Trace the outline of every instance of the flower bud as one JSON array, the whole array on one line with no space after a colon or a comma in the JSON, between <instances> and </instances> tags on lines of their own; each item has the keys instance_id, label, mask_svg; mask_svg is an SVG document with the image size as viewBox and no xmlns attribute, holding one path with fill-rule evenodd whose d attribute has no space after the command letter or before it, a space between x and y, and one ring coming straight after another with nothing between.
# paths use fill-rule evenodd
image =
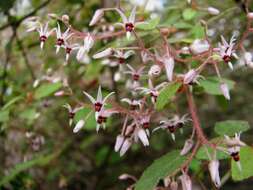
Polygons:
<instances>
[{"instance_id":1,"label":"flower bud","mask_svg":"<svg viewBox=\"0 0 253 190\"><path fill-rule=\"evenodd\" d=\"M155 65L151 66L151 67L148 73L150 77L151 76L159 76L161 72L161 70L160 66L156 65Z\"/></svg>"},{"instance_id":2,"label":"flower bud","mask_svg":"<svg viewBox=\"0 0 253 190\"><path fill-rule=\"evenodd\" d=\"M220 88L224 96L227 100L230 100L229 88L227 84L223 82L223 83L220 84Z\"/></svg>"},{"instance_id":3,"label":"flower bud","mask_svg":"<svg viewBox=\"0 0 253 190\"><path fill-rule=\"evenodd\" d=\"M253 65L252 58L252 54L250 52L246 52L245 51L244 56L245 65L248 66L252 67Z\"/></svg>"},{"instance_id":4,"label":"flower bud","mask_svg":"<svg viewBox=\"0 0 253 190\"><path fill-rule=\"evenodd\" d=\"M183 79L184 84L188 84L194 81L196 78L198 74L196 70L192 69L186 73L184 77L184 81Z\"/></svg>"},{"instance_id":5,"label":"flower bud","mask_svg":"<svg viewBox=\"0 0 253 190\"><path fill-rule=\"evenodd\" d=\"M104 10L103 9L99 9L95 11L95 13L92 18L89 24L89 26L92 26L96 24L104 15Z\"/></svg>"},{"instance_id":6,"label":"flower bud","mask_svg":"<svg viewBox=\"0 0 253 190\"><path fill-rule=\"evenodd\" d=\"M120 148L122 145L124 141L124 136L122 135L118 135L116 139L116 142L114 148L115 152L117 152L121 149Z\"/></svg>"},{"instance_id":7,"label":"flower bud","mask_svg":"<svg viewBox=\"0 0 253 190\"><path fill-rule=\"evenodd\" d=\"M191 149L194 143L192 139L187 139L189 140L186 140L183 148L180 153L180 155L186 155Z\"/></svg>"},{"instance_id":8,"label":"flower bud","mask_svg":"<svg viewBox=\"0 0 253 190\"><path fill-rule=\"evenodd\" d=\"M163 61L165 65L166 73L168 80L168 81L172 81L173 79L173 73L175 62L173 57L169 56L165 56L163 59Z\"/></svg>"},{"instance_id":9,"label":"flower bud","mask_svg":"<svg viewBox=\"0 0 253 190\"><path fill-rule=\"evenodd\" d=\"M74 133L76 133L81 129L82 129L85 123L85 121L83 120L79 120L75 126L73 130Z\"/></svg>"},{"instance_id":10,"label":"flower bud","mask_svg":"<svg viewBox=\"0 0 253 190\"><path fill-rule=\"evenodd\" d=\"M176 181L172 181L170 185L170 189L173 190L178 190L178 183Z\"/></svg>"},{"instance_id":11,"label":"flower bud","mask_svg":"<svg viewBox=\"0 0 253 190\"><path fill-rule=\"evenodd\" d=\"M190 178L184 171L183 173L179 178L181 182L182 186L182 190L192 190L192 183Z\"/></svg>"},{"instance_id":12,"label":"flower bud","mask_svg":"<svg viewBox=\"0 0 253 190\"><path fill-rule=\"evenodd\" d=\"M94 56L93 54L93 58L96 59L102 58L112 55L113 51L113 49L112 48L108 48L100 52L95 54Z\"/></svg>"},{"instance_id":13,"label":"flower bud","mask_svg":"<svg viewBox=\"0 0 253 190\"><path fill-rule=\"evenodd\" d=\"M123 156L130 147L132 144L131 139L130 141L127 137L127 139L125 139L124 143L123 143L121 148L120 151L120 156Z\"/></svg>"},{"instance_id":14,"label":"flower bud","mask_svg":"<svg viewBox=\"0 0 253 190\"><path fill-rule=\"evenodd\" d=\"M64 23L69 23L69 16L66 14L62 15L62 18L61 18Z\"/></svg>"},{"instance_id":15,"label":"flower bud","mask_svg":"<svg viewBox=\"0 0 253 190\"><path fill-rule=\"evenodd\" d=\"M207 10L209 14L213 15L217 15L221 12L219 10L213 7L208 7Z\"/></svg>"},{"instance_id":16,"label":"flower bud","mask_svg":"<svg viewBox=\"0 0 253 190\"><path fill-rule=\"evenodd\" d=\"M198 39L197 39L191 44L190 49L190 51L194 54L200 54L209 50L210 46L208 42L209 41Z\"/></svg>"},{"instance_id":17,"label":"flower bud","mask_svg":"<svg viewBox=\"0 0 253 190\"><path fill-rule=\"evenodd\" d=\"M211 160L208 165L209 170L211 177L211 178L216 187L219 188L221 184L219 173L219 161L217 160Z\"/></svg>"}]
</instances>

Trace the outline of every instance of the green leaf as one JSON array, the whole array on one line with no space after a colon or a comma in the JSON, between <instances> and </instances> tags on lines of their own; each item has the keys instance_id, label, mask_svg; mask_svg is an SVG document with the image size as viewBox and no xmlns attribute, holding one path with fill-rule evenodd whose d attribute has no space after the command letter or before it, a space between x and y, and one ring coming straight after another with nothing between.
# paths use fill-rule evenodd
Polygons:
<instances>
[{"instance_id":1,"label":"green leaf","mask_svg":"<svg viewBox=\"0 0 253 190\"><path fill-rule=\"evenodd\" d=\"M205 36L205 32L204 27L203 27L199 24L195 25L193 28L192 26L191 33L194 39L203 39Z\"/></svg>"},{"instance_id":2,"label":"green leaf","mask_svg":"<svg viewBox=\"0 0 253 190\"><path fill-rule=\"evenodd\" d=\"M94 130L96 127L96 123L94 111L90 108L83 108L76 112L74 119L75 124L76 123L80 120L82 119L85 120L84 130L85 129L90 130ZM89 117L88 115L89 113Z\"/></svg>"},{"instance_id":3,"label":"green leaf","mask_svg":"<svg viewBox=\"0 0 253 190\"><path fill-rule=\"evenodd\" d=\"M243 147L241 147L240 152L240 163L242 168L241 172L239 169L236 162L232 159L231 163L232 171L232 179L236 181L240 181L248 178L252 176L253 176L253 150L251 147L247 146Z\"/></svg>"},{"instance_id":4,"label":"green leaf","mask_svg":"<svg viewBox=\"0 0 253 190\"><path fill-rule=\"evenodd\" d=\"M182 83L172 83L170 84L169 84L163 88L159 94L158 98L157 99L156 105L156 109L159 110L163 109L164 107L171 99L176 93L179 88L180 88L181 84Z\"/></svg>"},{"instance_id":5,"label":"green leaf","mask_svg":"<svg viewBox=\"0 0 253 190\"><path fill-rule=\"evenodd\" d=\"M21 96L17 96L19 97L15 97L9 101L3 106L2 110L4 110L8 108L15 103L24 98Z\"/></svg>"},{"instance_id":6,"label":"green leaf","mask_svg":"<svg viewBox=\"0 0 253 190\"><path fill-rule=\"evenodd\" d=\"M9 115L10 111L8 110L2 110L4 111L0 111L0 122L5 122L9 120Z\"/></svg>"},{"instance_id":7,"label":"green leaf","mask_svg":"<svg viewBox=\"0 0 253 190\"><path fill-rule=\"evenodd\" d=\"M188 8L184 10L182 15L185 21L186 20L191 20L195 18L197 14L196 10L189 8Z\"/></svg>"},{"instance_id":8,"label":"green leaf","mask_svg":"<svg viewBox=\"0 0 253 190\"><path fill-rule=\"evenodd\" d=\"M229 120L225 121L217 122L215 125L215 132L220 135L223 136L223 135L234 136L235 133L243 132L248 130L250 127L248 122L247 121L235 120Z\"/></svg>"},{"instance_id":9,"label":"green leaf","mask_svg":"<svg viewBox=\"0 0 253 190\"><path fill-rule=\"evenodd\" d=\"M158 24L159 24L160 20L160 18L158 17L156 17L154 18L139 24L135 27L138 29L145 30L151 30L155 29Z\"/></svg>"},{"instance_id":10,"label":"green leaf","mask_svg":"<svg viewBox=\"0 0 253 190\"><path fill-rule=\"evenodd\" d=\"M176 171L177 169L181 167L182 164L186 161L186 157L180 155L180 151L179 150L175 150L171 152L170 152L158 159L153 162L143 173L141 177L137 183L135 187L135 190L153 190L159 181L159 180L164 178Z\"/></svg>"},{"instance_id":11,"label":"green leaf","mask_svg":"<svg viewBox=\"0 0 253 190\"><path fill-rule=\"evenodd\" d=\"M188 29L192 28L192 24L190 24L186 22L178 22L172 25L174 26L174 27L178 29Z\"/></svg>"},{"instance_id":12,"label":"green leaf","mask_svg":"<svg viewBox=\"0 0 253 190\"><path fill-rule=\"evenodd\" d=\"M200 86L203 87L206 93L214 95L223 95L223 94L220 89L220 85L221 83L219 78L217 77L208 77L204 80L201 80L200 82ZM222 79L228 86L230 90L234 88L235 82L227 79Z\"/></svg>"},{"instance_id":13,"label":"green leaf","mask_svg":"<svg viewBox=\"0 0 253 190\"><path fill-rule=\"evenodd\" d=\"M47 97L51 95L62 87L62 84L58 82L59 83L53 83L43 84L37 89L36 89L35 93L34 97L35 95L35 99L39 99Z\"/></svg>"},{"instance_id":14,"label":"green leaf","mask_svg":"<svg viewBox=\"0 0 253 190\"><path fill-rule=\"evenodd\" d=\"M214 153L214 152L213 148L211 148L208 146L201 146L196 155L196 158L200 160L210 160L209 155L208 157L206 149L207 151L208 149L208 153L210 154L211 157ZM227 154L219 150L216 150L216 158L219 160L227 159L231 157Z\"/></svg>"},{"instance_id":15,"label":"green leaf","mask_svg":"<svg viewBox=\"0 0 253 190\"><path fill-rule=\"evenodd\" d=\"M39 113L35 110L37 109L32 108L28 108L30 109L27 109L22 112L21 112L19 116L24 119L31 120L32 120L36 119L39 115Z\"/></svg>"}]
</instances>

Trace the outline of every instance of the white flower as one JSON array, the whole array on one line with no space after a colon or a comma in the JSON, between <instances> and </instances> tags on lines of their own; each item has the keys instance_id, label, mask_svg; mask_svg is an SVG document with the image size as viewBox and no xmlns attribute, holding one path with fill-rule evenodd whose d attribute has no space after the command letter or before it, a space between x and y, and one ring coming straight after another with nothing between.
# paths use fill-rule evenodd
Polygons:
<instances>
[{"instance_id":1,"label":"white flower","mask_svg":"<svg viewBox=\"0 0 253 190\"><path fill-rule=\"evenodd\" d=\"M77 60L80 60L78 61L82 60L82 59L90 50L93 47L94 43L94 39L91 35L91 34L88 33L84 39L84 43L83 45L78 47L77 57L76 55Z\"/></svg>"},{"instance_id":2,"label":"white flower","mask_svg":"<svg viewBox=\"0 0 253 190\"><path fill-rule=\"evenodd\" d=\"M85 121L83 120L79 120L75 126L73 130L74 133L76 133L81 129L82 129L85 123Z\"/></svg>"},{"instance_id":3,"label":"white flower","mask_svg":"<svg viewBox=\"0 0 253 190\"><path fill-rule=\"evenodd\" d=\"M129 39L131 35L131 33L138 24L140 24L140 22L135 22L136 9L136 5L132 10L128 19L125 14L119 9L116 9L117 11L120 15L123 21L123 23L116 23L116 24L121 26L125 28L127 39Z\"/></svg>"},{"instance_id":4,"label":"white flower","mask_svg":"<svg viewBox=\"0 0 253 190\"><path fill-rule=\"evenodd\" d=\"M48 21L45 25L44 27L41 23L39 23L39 27L37 29L38 32L40 37L40 48L43 49L44 44L47 39L55 30L55 28L49 31L48 30L48 23L49 23Z\"/></svg>"},{"instance_id":5,"label":"white flower","mask_svg":"<svg viewBox=\"0 0 253 190\"><path fill-rule=\"evenodd\" d=\"M212 15L219 15L220 11L216 8L212 7L208 7L207 9L208 13L210 13Z\"/></svg>"},{"instance_id":6,"label":"white flower","mask_svg":"<svg viewBox=\"0 0 253 190\"><path fill-rule=\"evenodd\" d=\"M233 70L233 66L231 62L232 56L236 58L237 58L237 55L235 54L235 50L233 49L235 45L236 38L234 34L231 38L229 43L227 42L223 36L221 36L222 43L220 43L218 44L220 53L220 55L224 61L224 62L228 64L231 70Z\"/></svg>"},{"instance_id":7,"label":"white flower","mask_svg":"<svg viewBox=\"0 0 253 190\"><path fill-rule=\"evenodd\" d=\"M149 54L148 50L145 50L145 49L141 51L141 57L143 62L146 63L151 60L152 60L151 56Z\"/></svg>"},{"instance_id":8,"label":"white flower","mask_svg":"<svg viewBox=\"0 0 253 190\"><path fill-rule=\"evenodd\" d=\"M71 53L72 51L78 49L79 45L75 43L74 44L70 44L67 42L64 43L66 44L62 46L65 50L66 56L65 60L68 61Z\"/></svg>"},{"instance_id":9,"label":"white flower","mask_svg":"<svg viewBox=\"0 0 253 190\"><path fill-rule=\"evenodd\" d=\"M179 178L181 182L182 186L182 190L192 190L192 183L190 178L184 171L183 173Z\"/></svg>"},{"instance_id":10,"label":"white flower","mask_svg":"<svg viewBox=\"0 0 253 190\"><path fill-rule=\"evenodd\" d=\"M61 29L59 23L57 23L58 27L57 25L56 34L57 38L56 47L56 55L59 51L60 49L60 47L64 46L66 41L74 34L72 33L68 33L70 32L70 28L69 28L63 33L62 34Z\"/></svg>"},{"instance_id":11,"label":"white flower","mask_svg":"<svg viewBox=\"0 0 253 190\"><path fill-rule=\"evenodd\" d=\"M104 15L104 9L100 9L96 10L89 24L89 26L92 26L96 24Z\"/></svg>"},{"instance_id":12,"label":"white flower","mask_svg":"<svg viewBox=\"0 0 253 190\"><path fill-rule=\"evenodd\" d=\"M187 139L185 142L184 146L180 153L180 155L186 155L192 148L194 143L192 139Z\"/></svg>"},{"instance_id":13,"label":"white flower","mask_svg":"<svg viewBox=\"0 0 253 190\"><path fill-rule=\"evenodd\" d=\"M219 174L219 161L217 160L211 160L208 165L209 170L211 177L211 178L217 188L219 188L221 186L221 182Z\"/></svg>"},{"instance_id":14,"label":"white flower","mask_svg":"<svg viewBox=\"0 0 253 190\"><path fill-rule=\"evenodd\" d=\"M99 86L97 96L97 98L95 99L89 94L87 92L83 91L83 93L87 96L94 106L95 111L98 112L101 110L106 103L106 100L113 94L115 93L113 92L110 93L103 99L102 95L101 86Z\"/></svg>"},{"instance_id":15,"label":"white flower","mask_svg":"<svg viewBox=\"0 0 253 190\"><path fill-rule=\"evenodd\" d=\"M113 114L118 112L117 111L111 110L107 109L109 110L106 110L102 107L100 111L95 113L95 117L97 124L96 129L97 133L102 125L103 129L107 128L106 127L105 125L108 117L109 117Z\"/></svg>"},{"instance_id":16,"label":"white flower","mask_svg":"<svg viewBox=\"0 0 253 190\"><path fill-rule=\"evenodd\" d=\"M133 67L128 64L126 65L129 70L128 71L124 71L125 74L130 74L132 75L132 79L134 83L133 82L132 88L135 89L138 85L139 87L139 83L138 82L140 78L143 74L143 71L145 67L143 66L138 69L137 70L133 68Z\"/></svg>"},{"instance_id":17,"label":"white flower","mask_svg":"<svg viewBox=\"0 0 253 190\"><path fill-rule=\"evenodd\" d=\"M191 45L190 47L190 51L194 54L200 54L205 52L209 50L210 46L207 40L196 39Z\"/></svg>"},{"instance_id":18,"label":"white flower","mask_svg":"<svg viewBox=\"0 0 253 190\"><path fill-rule=\"evenodd\" d=\"M113 55L111 54L115 51L111 48L108 48L104 50L95 54L94 56L93 54L93 58L96 59L107 57L111 55Z\"/></svg>"},{"instance_id":19,"label":"white flower","mask_svg":"<svg viewBox=\"0 0 253 190\"><path fill-rule=\"evenodd\" d=\"M139 128L138 130L137 128L137 133L138 137L143 144L145 146L149 146L149 144L148 135L147 135L145 130L141 128Z\"/></svg>"},{"instance_id":20,"label":"white flower","mask_svg":"<svg viewBox=\"0 0 253 190\"><path fill-rule=\"evenodd\" d=\"M124 142L125 138L123 135L118 135L116 139L116 142L114 148L115 152L118 152L119 151L121 147Z\"/></svg>"},{"instance_id":21,"label":"white flower","mask_svg":"<svg viewBox=\"0 0 253 190\"><path fill-rule=\"evenodd\" d=\"M117 58L119 60L119 64L124 64L126 59L130 57L132 55L136 53L132 50L127 51L125 52L122 50L115 50L113 56Z\"/></svg>"},{"instance_id":22,"label":"white flower","mask_svg":"<svg viewBox=\"0 0 253 190\"><path fill-rule=\"evenodd\" d=\"M38 28L40 27L40 22L38 21L38 17L32 16L34 17L30 17L24 21L24 25L25 25L27 29L26 32L30 32L34 31Z\"/></svg>"},{"instance_id":23,"label":"white flower","mask_svg":"<svg viewBox=\"0 0 253 190\"><path fill-rule=\"evenodd\" d=\"M67 108L68 112L69 116L68 114L69 118L69 125L71 126L73 122L73 119L75 115L75 113L81 109L82 109L82 107L78 107L73 109L69 104L66 104L62 106L66 108Z\"/></svg>"},{"instance_id":24,"label":"white flower","mask_svg":"<svg viewBox=\"0 0 253 190\"><path fill-rule=\"evenodd\" d=\"M132 141L130 139L126 138L122 145L120 149L120 156L123 156L131 146L132 145Z\"/></svg>"},{"instance_id":25,"label":"white flower","mask_svg":"<svg viewBox=\"0 0 253 190\"><path fill-rule=\"evenodd\" d=\"M220 89L224 96L227 100L230 100L229 88L227 84L223 82L220 84Z\"/></svg>"}]
</instances>

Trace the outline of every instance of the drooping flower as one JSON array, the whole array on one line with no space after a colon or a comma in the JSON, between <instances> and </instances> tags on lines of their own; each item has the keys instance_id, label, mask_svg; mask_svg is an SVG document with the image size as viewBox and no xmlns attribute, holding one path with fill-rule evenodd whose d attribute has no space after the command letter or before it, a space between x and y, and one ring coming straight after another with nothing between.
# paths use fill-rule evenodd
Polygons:
<instances>
[{"instance_id":1,"label":"drooping flower","mask_svg":"<svg viewBox=\"0 0 253 190\"><path fill-rule=\"evenodd\" d=\"M58 27L57 25L56 32L57 39L56 46L56 55L59 52L60 48L60 47L64 46L66 42L73 34L74 33L70 33L70 28L69 28L63 33L62 34L61 29L59 23L57 23Z\"/></svg>"},{"instance_id":2,"label":"drooping flower","mask_svg":"<svg viewBox=\"0 0 253 190\"><path fill-rule=\"evenodd\" d=\"M194 143L192 139L187 139L185 142L184 146L180 153L180 155L186 155L192 148Z\"/></svg>"},{"instance_id":3,"label":"drooping flower","mask_svg":"<svg viewBox=\"0 0 253 190\"><path fill-rule=\"evenodd\" d=\"M86 54L87 56L87 54L93 46L94 44L94 39L92 35L88 33L85 37L84 40L84 42L82 46L78 45L80 46L76 49L78 49L77 56L76 55L77 60L80 60L78 61L82 60L82 59Z\"/></svg>"},{"instance_id":4,"label":"drooping flower","mask_svg":"<svg viewBox=\"0 0 253 190\"><path fill-rule=\"evenodd\" d=\"M83 91L83 93L87 96L94 106L94 108L96 112L100 112L100 111L106 103L106 100L113 94L115 93L113 92L110 93L103 99L102 95L101 86L99 86L97 96L97 98L95 99L89 94L87 92Z\"/></svg>"},{"instance_id":5,"label":"drooping flower","mask_svg":"<svg viewBox=\"0 0 253 190\"><path fill-rule=\"evenodd\" d=\"M104 15L104 9L100 9L96 10L89 24L89 26L92 26L96 24Z\"/></svg>"},{"instance_id":6,"label":"drooping flower","mask_svg":"<svg viewBox=\"0 0 253 190\"><path fill-rule=\"evenodd\" d=\"M81 119L81 120L78 121L73 130L74 133L76 133L80 131L84 126L85 125L85 121Z\"/></svg>"},{"instance_id":7,"label":"drooping flower","mask_svg":"<svg viewBox=\"0 0 253 190\"><path fill-rule=\"evenodd\" d=\"M230 100L229 88L227 84L223 82L220 84L221 93L222 92L224 96L227 100Z\"/></svg>"},{"instance_id":8,"label":"drooping flower","mask_svg":"<svg viewBox=\"0 0 253 190\"><path fill-rule=\"evenodd\" d=\"M142 22L137 22L135 21L136 11L136 5L132 10L128 19L125 14L119 9L116 9L117 11L120 15L122 19L123 23L117 23L117 25L119 25L123 27L124 27L124 30L125 28L127 38L129 39L131 35L131 33L137 25L138 25Z\"/></svg>"},{"instance_id":9,"label":"drooping flower","mask_svg":"<svg viewBox=\"0 0 253 190\"><path fill-rule=\"evenodd\" d=\"M213 159L215 160L211 160L208 165L209 170L211 177L212 180L216 187L219 188L221 186L221 182L219 172L219 160Z\"/></svg>"},{"instance_id":10,"label":"drooping flower","mask_svg":"<svg viewBox=\"0 0 253 190\"><path fill-rule=\"evenodd\" d=\"M182 171L182 174L179 178L181 182L182 186L182 190L192 190L192 182L189 176L186 172Z\"/></svg>"},{"instance_id":11,"label":"drooping flower","mask_svg":"<svg viewBox=\"0 0 253 190\"><path fill-rule=\"evenodd\" d=\"M233 66L231 62L232 56L236 58L237 58L239 57L235 54L235 50L234 49L236 38L234 34L231 38L229 43L227 42L223 36L221 36L222 43L220 43L218 44L219 48L220 55L224 61L224 62L228 64L231 70L233 70Z\"/></svg>"},{"instance_id":12,"label":"drooping flower","mask_svg":"<svg viewBox=\"0 0 253 190\"><path fill-rule=\"evenodd\" d=\"M135 142L138 142L138 139L141 141L144 146L149 146L149 142L148 137L149 136L147 132L142 128L140 127L136 127L134 132L134 136Z\"/></svg>"},{"instance_id":13,"label":"drooping flower","mask_svg":"<svg viewBox=\"0 0 253 190\"><path fill-rule=\"evenodd\" d=\"M42 50L45 42L48 38L55 30L55 28L54 28L50 30L48 30L48 26L49 22L47 22L44 26L40 23L39 22L39 27L37 29L38 34L39 32L40 40L40 47Z\"/></svg>"}]
</instances>

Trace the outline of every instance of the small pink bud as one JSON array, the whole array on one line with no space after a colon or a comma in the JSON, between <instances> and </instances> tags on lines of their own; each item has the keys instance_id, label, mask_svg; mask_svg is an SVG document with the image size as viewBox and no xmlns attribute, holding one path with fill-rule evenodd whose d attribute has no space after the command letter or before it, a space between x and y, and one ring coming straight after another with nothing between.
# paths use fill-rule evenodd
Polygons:
<instances>
[{"instance_id":1,"label":"small pink bud","mask_svg":"<svg viewBox=\"0 0 253 190\"><path fill-rule=\"evenodd\" d=\"M175 62L173 57L167 57L167 55L164 59L165 69L166 69L166 73L168 80L168 81L172 81L173 79L173 73Z\"/></svg>"},{"instance_id":2,"label":"small pink bud","mask_svg":"<svg viewBox=\"0 0 253 190\"><path fill-rule=\"evenodd\" d=\"M179 178L181 182L182 186L182 190L192 190L192 183L190 178L189 175L184 172L183 173Z\"/></svg>"},{"instance_id":3,"label":"small pink bud","mask_svg":"<svg viewBox=\"0 0 253 190\"><path fill-rule=\"evenodd\" d=\"M190 49L190 51L194 54L200 54L209 50L210 46L208 42L205 40L197 39L191 44Z\"/></svg>"},{"instance_id":4,"label":"small pink bud","mask_svg":"<svg viewBox=\"0 0 253 190\"><path fill-rule=\"evenodd\" d=\"M189 140L186 140L183 148L180 153L180 155L186 155L191 149L194 143L192 139L187 139Z\"/></svg>"},{"instance_id":5,"label":"small pink bud","mask_svg":"<svg viewBox=\"0 0 253 190\"><path fill-rule=\"evenodd\" d=\"M212 160L210 161L208 166L211 177L212 180L216 187L220 187L221 183L219 173L219 161L217 160Z\"/></svg>"},{"instance_id":6,"label":"small pink bud","mask_svg":"<svg viewBox=\"0 0 253 190\"><path fill-rule=\"evenodd\" d=\"M92 26L96 24L104 15L104 10L103 9L99 9L95 11L95 13L92 18L89 24L89 26Z\"/></svg>"},{"instance_id":7,"label":"small pink bud","mask_svg":"<svg viewBox=\"0 0 253 190\"><path fill-rule=\"evenodd\" d=\"M138 133L138 136L141 141L142 142L144 146L149 146L149 141L146 133L144 129L139 129L137 133Z\"/></svg>"},{"instance_id":8,"label":"small pink bud","mask_svg":"<svg viewBox=\"0 0 253 190\"><path fill-rule=\"evenodd\" d=\"M61 96L65 95L65 93L62 89L61 91L58 91L54 93L54 96L58 96L56 97Z\"/></svg>"},{"instance_id":9,"label":"small pink bud","mask_svg":"<svg viewBox=\"0 0 253 190\"><path fill-rule=\"evenodd\" d=\"M62 15L62 21L66 23L69 23L69 16L67 14L63 14L65 15Z\"/></svg>"},{"instance_id":10,"label":"small pink bud","mask_svg":"<svg viewBox=\"0 0 253 190\"><path fill-rule=\"evenodd\" d=\"M118 152L120 149L124 141L124 139L123 135L118 135L116 139L115 147L114 148L115 152Z\"/></svg>"},{"instance_id":11,"label":"small pink bud","mask_svg":"<svg viewBox=\"0 0 253 190\"><path fill-rule=\"evenodd\" d=\"M196 71L197 70L192 69L186 73L184 77L184 82L183 80L184 84L188 84L194 81L196 78L198 74Z\"/></svg>"},{"instance_id":12,"label":"small pink bud","mask_svg":"<svg viewBox=\"0 0 253 190\"><path fill-rule=\"evenodd\" d=\"M150 76L159 76L161 72L161 70L160 66L156 65L155 65L151 66L151 67L148 73Z\"/></svg>"},{"instance_id":13,"label":"small pink bud","mask_svg":"<svg viewBox=\"0 0 253 190\"><path fill-rule=\"evenodd\" d=\"M230 100L229 88L227 84L225 83L221 83L220 88L224 96L227 100Z\"/></svg>"},{"instance_id":14,"label":"small pink bud","mask_svg":"<svg viewBox=\"0 0 253 190\"><path fill-rule=\"evenodd\" d=\"M172 181L170 185L170 189L173 190L178 190L178 183L176 181Z\"/></svg>"}]
</instances>

